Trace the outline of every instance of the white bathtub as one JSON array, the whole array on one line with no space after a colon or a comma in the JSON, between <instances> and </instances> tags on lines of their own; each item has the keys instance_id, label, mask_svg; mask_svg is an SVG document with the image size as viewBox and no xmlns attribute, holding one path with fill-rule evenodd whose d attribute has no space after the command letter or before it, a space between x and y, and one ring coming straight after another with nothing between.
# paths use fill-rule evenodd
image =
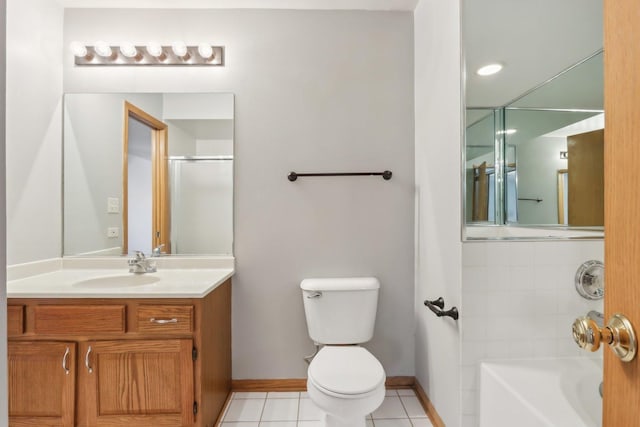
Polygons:
<instances>
[{"instance_id":1,"label":"white bathtub","mask_svg":"<svg viewBox=\"0 0 640 427\"><path fill-rule=\"evenodd\" d=\"M602 403L598 388L602 378L602 359L568 358L566 359L516 360L484 362L480 364L480 427L541 427L545 426L562 427L601 427Z\"/></svg>"}]
</instances>

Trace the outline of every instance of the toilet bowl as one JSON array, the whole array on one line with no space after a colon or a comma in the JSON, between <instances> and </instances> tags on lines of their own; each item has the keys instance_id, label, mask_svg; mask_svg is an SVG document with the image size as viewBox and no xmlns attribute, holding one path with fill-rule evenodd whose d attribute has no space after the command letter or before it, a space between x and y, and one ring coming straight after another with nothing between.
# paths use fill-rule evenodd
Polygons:
<instances>
[{"instance_id":1,"label":"toilet bowl","mask_svg":"<svg viewBox=\"0 0 640 427\"><path fill-rule=\"evenodd\" d=\"M385 393L385 381L386 377L382 366L376 358L364 348L356 346L324 346L311 362L308 371L307 390L310 398L324 413L323 425L327 427L364 427L366 416L378 408L384 399Z\"/></svg>"},{"instance_id":2,"label":"toilet bowl","mask_svg":"<svg viewBox=\"0 0 640 427\"><path fill-rule=\"evenodd\" d=\"M310 398L323 412L322 427L366 427L366 416L379 407L385 397L385 373L382 365L369 351L357 345L369 341L373 336L380 282L374 277L355 277L353 278L334 278L304 279L301 283L306 320L310 338L318 345L324 345L312 360L308 369L307 390Z\"/></svg>"}]
</instances>

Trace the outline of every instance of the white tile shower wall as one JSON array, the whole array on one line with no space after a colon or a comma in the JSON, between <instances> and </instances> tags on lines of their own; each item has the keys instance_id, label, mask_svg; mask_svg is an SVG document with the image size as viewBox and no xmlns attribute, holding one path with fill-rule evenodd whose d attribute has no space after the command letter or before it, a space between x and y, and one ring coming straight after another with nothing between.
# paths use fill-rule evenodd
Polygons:
<instances>
[{"instance_id":1,"label":"white tile shower wall","mask_svg":"<svg viewBox=\"0 0 640 427\"><path fill-rule=\"evenodd\" d=\"M573 342L571 335L571 325L574 319L593 309L603 311L602 301L589 301L579 296L574 286L575 273L581 263L588 260L604 260L604 241L501 242L486 242L468 242L463 244L462 298L461 310L462 332L461 383L463 426L473 426L477 425L478 361L488 359L534 358L581 356L601 357L600 353L593 354L582 351Z\"/></svg>"}]
</instances>

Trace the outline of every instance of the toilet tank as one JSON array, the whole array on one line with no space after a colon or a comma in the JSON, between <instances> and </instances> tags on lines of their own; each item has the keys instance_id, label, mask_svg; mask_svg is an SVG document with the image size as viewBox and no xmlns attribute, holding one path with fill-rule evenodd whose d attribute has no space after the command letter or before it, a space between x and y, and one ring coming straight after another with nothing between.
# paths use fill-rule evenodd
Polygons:
<instances>
[{"instance_id":1,"label":"toilet tank","mask_svg":"<svg viewBox=\"0 0 640 427\"><path fill-rule=\"evenodd\" d=\"M322 344L357 344L369 341L373 335L380 284L377 278L371 277L356 277L354 278L336 278L304 279L300 285L303 295L303 300L309 336L315 342Z\"/></svg>"}]
</instances>

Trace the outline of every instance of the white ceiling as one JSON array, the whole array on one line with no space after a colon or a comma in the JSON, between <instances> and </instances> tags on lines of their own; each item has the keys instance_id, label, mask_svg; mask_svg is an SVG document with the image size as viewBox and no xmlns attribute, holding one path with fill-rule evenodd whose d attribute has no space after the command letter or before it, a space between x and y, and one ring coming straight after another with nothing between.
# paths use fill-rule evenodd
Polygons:
<instances>
[{"instance_id":1,"label":"white ceiling","mask_svg":"<svg viewBox=\"0 0 640 427\"><path fill-rule=\"evenodd\" d=\"M413 11L419 0L58 0L64 7L71 8L154 8L187 9L195 8L200 9L243 9L247 8L258 9L292 9L335 10L390 10Z\"/></svg>"}]
</instances>

